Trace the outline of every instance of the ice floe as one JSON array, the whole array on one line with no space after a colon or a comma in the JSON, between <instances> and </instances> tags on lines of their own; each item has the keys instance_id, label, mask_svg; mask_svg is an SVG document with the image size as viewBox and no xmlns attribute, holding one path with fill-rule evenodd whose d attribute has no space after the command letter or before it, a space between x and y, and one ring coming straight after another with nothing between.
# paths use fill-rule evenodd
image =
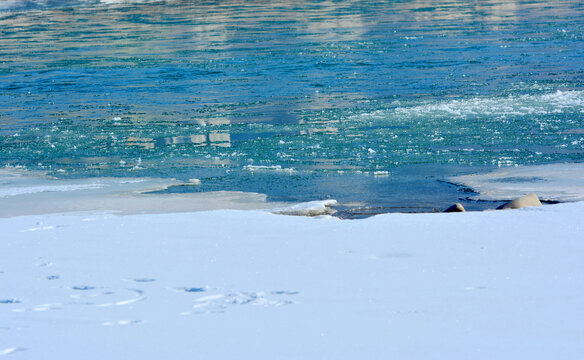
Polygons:
<instances>
[{"instance_id":1,"label":"ice floe","mask_svg":"<svg viewBox=\"0 0 584 360\"><path fill-rule=\"evenodd\" d=\"M235 191L192 192L178 193L159 193L173 186L200 186L200 179L189 179L187 183L173 179L145 178L92 178L70 179L54 179L41 172L28 171L24 169L5 168L0 170L0 217L66 212L93 211L112 211L122 213L150 213L196 211L219 209L267 209L285 205L285 203L268 202L265 194ZM26 231L47 230L40 225Z\"/></svg>"},{"instance_id":2,"label":"ice floe","mask_svg":"<svg viewBox=\"0 0 584 360\"><path fill-rule=\"evenodd\" d=\"M518 197L533 193L537 194L540 199L546 201L558 201L562 202L573 201L584 201L584 163L562 163L560 164L553 164L526 166L508 167L500 168L488 173L457 176L449 178L451 182L468 187L479 194L471 197L478 200L512 200Z\"/></svg>"}]
</instances>

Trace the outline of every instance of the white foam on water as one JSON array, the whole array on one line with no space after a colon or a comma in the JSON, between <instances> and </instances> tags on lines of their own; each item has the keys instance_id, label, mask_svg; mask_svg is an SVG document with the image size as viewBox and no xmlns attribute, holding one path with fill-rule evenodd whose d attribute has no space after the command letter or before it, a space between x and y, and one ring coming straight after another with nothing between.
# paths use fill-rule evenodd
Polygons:
<instances>
[{"instance_id":1,"label":"white foam on water","mask_svg":"<svg viewBox=\"0 0 584 360\"><path fill-rule=\"evenodd\" d=\"M527 194L534 193L542 200L566 202L573 201L584 201L584 163L565 163L561 164L553 164L526 166L508 167L501 168L485 174L475 174L459 176L448 178L451 182L469 187L479 194L470 198L478 200L511 200Z\"/></svg>"},{"instance_id":2,"label":"white foam on water","mask_svg":"<svg viewBox=\"0 0 584 360\"><path fill-rule=\"evenodd\" d=\"M534 95L525 95L502 97L478 97L469 99L428 102L423 105L400 107L390 110L380 110L370 113L362 114L357 118L366 119L383 119L389 117L409 118L445 116L463 117L475 115L485 115L501 117L510 116L544 115L563 112L570 109L584 111L584 91L557 91L553 93Z\"/></svg>"}]
</instances>

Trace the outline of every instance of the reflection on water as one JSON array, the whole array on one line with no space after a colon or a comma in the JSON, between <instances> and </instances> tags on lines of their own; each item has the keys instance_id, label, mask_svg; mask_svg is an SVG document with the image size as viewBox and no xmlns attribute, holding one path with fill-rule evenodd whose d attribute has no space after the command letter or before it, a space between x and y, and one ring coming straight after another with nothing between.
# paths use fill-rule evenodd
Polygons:
<instances>
[{"instance_id":1,"label":"reflection on water","mask_svg":"<svg viewBox=\"0 0 584 360\"><path fill-rule=\"evenodd\" d=\"M193 144L197 146L210 146L231 147L230 134L223 132L213 131L206 135L198 134L200 135L179 136L162 138L156 142L160 145L177 144ZM148 143L148 148L154 148L154 141Z\"/></svg>"},{"instance_id":2,"label":"reflection on water","mask_svg":"<svg viewBox=\"0 0 584 360\"><path fill-rule=\"evenodd\" d=\"M100 175L198 177L201 170L235 174L247 165L278 166L304 171L382 173L404 166L436 164L476 167L583 160L584 105L582 54L584 50L584 4L572 1L370 1L165 1L98 1L70 0L16 1L0 2L0 163L49 170L60 176Z\"/></svg>"},{"instance_id":3,"label":"reflection on water","mask_svg":"<svg viewBox=\"0 0 584 360\"><path fill-rule=\"evenodd\" d=\"M220 131L216 130L212 130L205 134L197 134L176 136L155 138L148 138L130 137L126 138L126 145L131 147L134 146L140 147L144 149L153 149L153 148L167 145L180 144L192 144L196 146L206 146L231 147L231 138L230 133L226 130ZM224 118L215 118L213 119L197 119L195 123L203 126L210 125L229 125L231 120Z\"/></svg>"}]
</instances>

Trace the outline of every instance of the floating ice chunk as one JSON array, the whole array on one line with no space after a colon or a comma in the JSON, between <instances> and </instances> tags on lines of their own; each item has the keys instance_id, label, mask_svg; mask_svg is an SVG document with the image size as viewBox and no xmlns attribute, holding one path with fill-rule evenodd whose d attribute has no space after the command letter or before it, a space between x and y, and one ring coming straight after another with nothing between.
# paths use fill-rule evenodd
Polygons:
<instances>
[{"instance_id":1,"label":"floating ice chunk","mask_svg":"<svg viewBox=\"0 0 584 360\"><path fill-rule=\"evenodd\" d=\"M283 208L275 209L270 212L277 214L285 215L306 216L313 216L328 215L332 214L336 211L329 206L337 205L339 203L333 199L328 200L314 201L302 203Z\"/></svg>"},{"instance_id":2,"label":"floating ice chunk","mask_svg":"<svg viewBox=\"0 0 584 360\"><path fill-rule=\"evenodd\" d=\"M389 172L387 171L376 171L372 174L375 176L389 176Z\"/></svg>"},{"instance_id":3,"label":"floating ice chunk","mask_svg":"<svg viewBox=\"0 0 584 360\"><path fill-rule=\"evenodd\" d=\"M293 168L283 168L279 165L264 166L256 165L247 165L243 167L243 169L251 172L258 171L272 171L283 172L291 174L295 171Z\"/></svg>"}]
</instances>

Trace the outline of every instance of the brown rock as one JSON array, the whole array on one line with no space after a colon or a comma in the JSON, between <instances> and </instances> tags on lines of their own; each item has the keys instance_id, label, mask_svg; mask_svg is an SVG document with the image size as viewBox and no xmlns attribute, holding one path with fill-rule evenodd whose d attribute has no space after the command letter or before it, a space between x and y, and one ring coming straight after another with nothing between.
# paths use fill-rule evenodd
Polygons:
<instances>
[{"instance_id":1,"label":"brown rock","mask_svg":"<svg viewBox=\"0 0 584 360\"><path fill-rule=\"evenodd\" d=\"M498 207L499 210L503 209L518 209L531 206L541 206L542 204L536 194L529 194L511 201Z\"/></svg>"},{"instance_id":2,"label":"brown rock","mask_svg":"<svg viewBox=\"0 0 584 360\"><path fill-rule=\"evenodd\" d=\"M462 204L458 203L456 203L454 204L443 211L444 213L457 212L466 212L466 211Z\"/></svg>"}]
</instances>

